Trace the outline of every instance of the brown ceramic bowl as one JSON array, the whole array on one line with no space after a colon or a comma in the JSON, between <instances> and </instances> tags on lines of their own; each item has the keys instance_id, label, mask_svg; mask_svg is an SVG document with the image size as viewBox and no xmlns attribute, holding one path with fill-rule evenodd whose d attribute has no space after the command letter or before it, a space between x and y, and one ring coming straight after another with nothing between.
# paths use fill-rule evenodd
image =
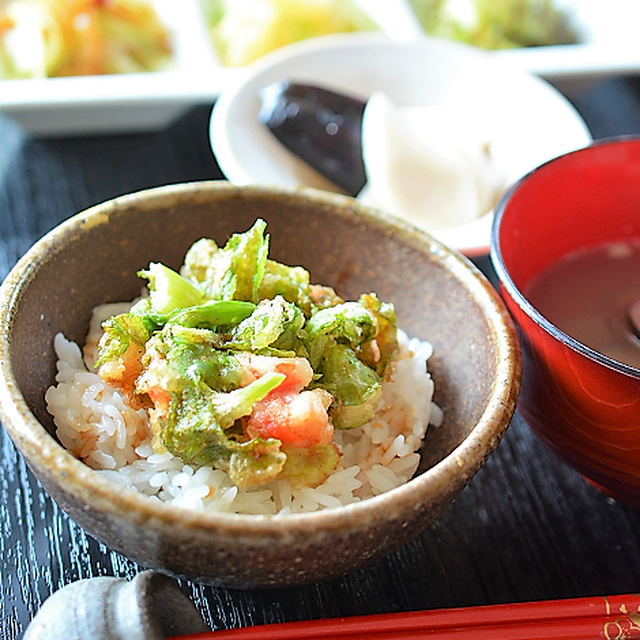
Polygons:
<instances>
[{"instance_id":1,"label":"brown ceramic bowl","mask_svg":"<svg viewBox=\"0 0 640 640\"><path fill-rule=\"evenodd\" d=\"M237 187L221 182L172 186L127 196L100 205L69 219L38 242L13 269L0 289L0 419L37 478L69 516L100 541L141 564L199 581L232 587L256 587L294 585L341 575L393 551L423 530L446 509L477 472L502 438L514 410L520 382L520 353L514 327L497 293L471 264L424 233L356 204L352 199L316 191ZM178 268L190 243L206 235L223 244L230 234L249 228L258 216L267 220L273 259L308 268L314 281L331 285L349 299L371 289L396 305L400 325L411 334L431 340L436 351L429 365L436 384L435 399L444 410L444 425L428 430L420 472L409 483L375 498L346 507L314 513L282 517L209 514L188 511L149 499L131 490L118 490L66 451L53 437L54 425L45 408L44 393L55 377L54 333L61 331L71 340L83 343L92 308L100 303L132 299L139 293L140 282L135 273L153 260Z\"/></svg>"}]
</instances>

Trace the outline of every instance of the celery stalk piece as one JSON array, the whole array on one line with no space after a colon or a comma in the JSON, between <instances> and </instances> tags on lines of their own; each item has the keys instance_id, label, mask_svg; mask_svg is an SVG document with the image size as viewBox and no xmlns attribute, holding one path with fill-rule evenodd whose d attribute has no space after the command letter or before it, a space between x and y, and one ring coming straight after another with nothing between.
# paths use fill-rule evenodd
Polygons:
<instances>
[{"instance_id":1,"label":"celery stalk piece","mask_svg":"<svg viewBox=\"0 0 640 640\"><path fill-rule=\"evenodd\" d=\"M161 315L167 315L178 309L183 309L201 304L203 300L201 292L191 283L170 268L160 263L150 263L148 270L139 272L140 276L149 280L150 302L153 311Z\"/></svg>"},{"instance_id":2,"label":"celery stalk piece","mask_svg":"<svg viewBox=\"0 0 640 640\"><path fill-rule=\"evenodd\" d=\"M251 302L239 301L229 301L218 300L206 302L200 305L184 309L170 316L167 325L179 325L190 328L196 327L214 329L221 326L238 324L253 313L257 306Z\"/></svg>"}]
</instances>

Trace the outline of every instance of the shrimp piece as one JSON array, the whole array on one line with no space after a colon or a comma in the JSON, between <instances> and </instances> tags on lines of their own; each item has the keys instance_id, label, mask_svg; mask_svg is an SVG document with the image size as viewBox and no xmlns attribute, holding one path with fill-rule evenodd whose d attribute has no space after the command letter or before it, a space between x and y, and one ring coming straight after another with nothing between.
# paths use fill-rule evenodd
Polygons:
<instances>
[{"instance_id":1,"label":"shrimp piece","mask_svg":"<svg viewBox=\"0 0 640 640\"><path fill-rule=\"evenodd\" d=\"M135 409L141 408L140 398L136 395L135 390L136 380L141 373L143 368L142 361L143 349L137 345L132 341L126 351L121 357L107 361L100 366L98 370L98 374L108 385L116 388L123 394L128 405Z\"/></svg>"},{"instance_id":2,"label":"shrimp piece","mask_svg":"<svg viewBox=\"0 0 640 640\"><path fill-rule=\"evenodd\" d=\"M243 352L236 357L245 371L246 379L241 386L249 384L267 372L274 372L283 374L287 377L278 388L281 392L286 389L298 392L305 388L312 381L314 373L309 361L304 358L298 357L283 358L268 356L262 356Z\"/></svg>"},{"instance_id":3,"label":"shrimp piece","mask_svg":"<svg viewBox=\"0 0 640 640\"><path fill-rule=\"evenodd\" d=\"M322 389L307 390L299 392L294 390L277 388L260 401L255 404L246 426L246 432L251 437L276 438L286 445L297 448L307 448L317 445L329 445L333 439L333 429L327 411L333 400L332 395Z\"/></svg>"},{"instance_id":4,"label":"shrimp piece","mask_svg":"<svg viewBox=\"0 0 640 640\"><path fill-rule=\"evenodd\" d=\"M145 390L153 404L153 408L158 416L165 418L168 416L169 408L171 400L171 394L159 384Z\"/></svg>"},{"instance_id":5,"label":"shrimp piece","mask_svg":"<svg viewBox=\"0 0 640 640\"><path fill-rule=\"evenodd\" d=\"M267 372L275 372L285 374L285 380L262 400L256 403L246 425L246 432L250 437L275 438L292 447L305 448L320 444L325 445L333 441L333 427L326 412L333 401L332 395L323 389L303 390L313 379L314 372L308 360L298 357L282 358L243 353L237 357L245 370L246 385Z\"/></svg>"}]
</instances>

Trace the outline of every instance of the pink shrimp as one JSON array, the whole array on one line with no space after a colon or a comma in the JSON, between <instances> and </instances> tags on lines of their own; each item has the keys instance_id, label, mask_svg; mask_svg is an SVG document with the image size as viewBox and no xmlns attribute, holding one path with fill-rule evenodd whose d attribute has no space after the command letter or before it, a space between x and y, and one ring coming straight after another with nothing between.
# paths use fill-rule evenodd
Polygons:
<instances>
[{"instance_id":1,"label":"pink shrimp","mask_svg":"<svg viewBox=\"0 0 640 640\"><path fill-rule=\"evenodd\" d=\"M122 392L130 406L136 409L141 407L141 400L135 393L135 383L143 368L142 361L143 349L137 345L132 341L124 354L117 358L108 361L102 364L98 370L100 377L108 384L118 389Z\"/></svg>"},{"instance_id":2,"label":"pink shrimp","mask_svg":"<svg viewBox=\"0 0 640 640\"><path fill-rule=\"evenodd\" d=\"M283 374L287 377L277 389L281 390L286 389L300 391L310 383L313 377L313 370L309 362L305 358L295 357L283 358L257 355L248 353L237 354L237 359L245 370L246 378L242 386L248 384L268 372L275 372Z\"/></svg>"},{"instance_id":3,"label":"pink shrimp","mask_svg":"<svg viewBox=\"0 0 640 640\"><path fill-rule=\"evenodd\" d=\"M249 437L277 438L284 444L298 448L308 448L315 445L327 445L333 441L333 427L328 417L327 410L333 399L329 393L321 389L308 390L300 392L276 389L255 405L246 427Z\"/></svg>"},{"instance_id":4,"label":"pink shrimp","mask_svg":"<svg viewBox=\"0 0 640 640\"><path fill-rule=\"evenodd\" d=\"M333 441L333 429L327 411L333 400L329 393L321 389L303 390L313 379L313 369L305 358L280 358L246 354L239 358L245 369L249 382L269 371L283 373L286 377L280 386L267 395L263 400L255 404L246 426L247 433L250 437L277 438L284 444L294 447L306 448L316 445L327 445Z\"/></svg>"}]
</instances>

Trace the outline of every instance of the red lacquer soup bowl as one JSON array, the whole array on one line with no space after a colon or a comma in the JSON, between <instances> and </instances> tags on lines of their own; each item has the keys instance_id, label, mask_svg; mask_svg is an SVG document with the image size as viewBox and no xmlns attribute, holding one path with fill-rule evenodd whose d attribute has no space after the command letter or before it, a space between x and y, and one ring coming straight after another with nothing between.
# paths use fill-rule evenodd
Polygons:
<instances>
[{"instance_id":1,"label":"red lacquer soup bowl","mask_svg":"<svg viewBox=\"0 0 640 640\"><path fill-rule=\"evenodd\" d=\"M588 147L554 159L529 173L507 193L497 208L491 241L491 257L500 282L500 292L516 322L522 347L523 375L518 410L536 434L554 451L588 480L611 496L640 506L640 370L601 354L565 333L542 315L526 296L532 281L544 270L574 251L592 248L607 242L626 243L640 240L640 138L625 137L599 141Z\"/></svg>"}]
</instances>

